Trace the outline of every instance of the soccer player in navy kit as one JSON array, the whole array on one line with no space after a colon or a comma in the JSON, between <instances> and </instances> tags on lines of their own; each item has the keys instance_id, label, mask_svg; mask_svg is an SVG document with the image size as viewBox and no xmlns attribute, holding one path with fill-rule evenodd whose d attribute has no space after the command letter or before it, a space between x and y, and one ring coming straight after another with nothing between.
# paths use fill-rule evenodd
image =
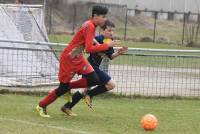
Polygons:
<instances>
[{"instance_id":1,"label":"soccer player in navy kit","mask_svg":"<svg viewBox=\"0 0 200 134\"><path fill-rule=\"evenodd\" d=\"M102 93L106 92L115 88L115 83L108 74L99 68L102 61L105 57L109 58L111 60L125 53L128 49L127 47L123 47L119 48L115 53L113 47L110 47L108 50L95 53L90 53L90 55L88 58L89 63L90 63L98 76L100 80L100 84L98 86L91 90L87 90L85 96L81 93L78 90L72 97L72 102L68 102L61 108L61 112L62 111L68 115L71 116L68 112L70 110L78 103L81 98L85 97L85 100L88 106L91 107L91 99L92 97ZM107 20L106 19L105 25L101 27L103 30L103 34L96 36L95 38L98 43L100 43L96 45L107 43L108 43L114 39L112 39L113 33L113 29L114 31L115 26L111 21ZM76 115L75 113L74 115Z\"/></svg>"}]
</instances>

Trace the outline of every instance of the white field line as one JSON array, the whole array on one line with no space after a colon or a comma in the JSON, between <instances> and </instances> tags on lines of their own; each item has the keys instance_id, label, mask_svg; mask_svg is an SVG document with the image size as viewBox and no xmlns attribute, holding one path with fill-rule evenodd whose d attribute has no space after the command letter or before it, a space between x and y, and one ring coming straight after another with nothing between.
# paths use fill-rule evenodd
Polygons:
<instances>
[{"instance_id":1,"label":"white field line","mask_svg":"<svg viewBox=\"0 0 200 134\"><path fill-rule=\"evenodd\" d=\"M70 129L66 128L57 126L47 125L37 123L33 122L25 121L16 119L4 118L0 117L0 120L5 121L9 121L23 124L35 126L43 127L47 127L52 129L63 130L61 131L75 132L81 134L92 134L90 133L85 131Z\"/></svg>"}]
</instances>

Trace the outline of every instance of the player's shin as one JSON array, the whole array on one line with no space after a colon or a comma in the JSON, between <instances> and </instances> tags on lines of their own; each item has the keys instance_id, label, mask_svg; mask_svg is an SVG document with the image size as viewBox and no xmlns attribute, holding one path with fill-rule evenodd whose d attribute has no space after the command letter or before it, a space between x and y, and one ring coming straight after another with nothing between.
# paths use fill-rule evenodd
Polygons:
<instances>
[{"instance_id":1,"label":"player's shin","mask_svg":"<svg viewBox=\"0 0 200 134\"><path fill-rule=\"evenodd\" d=\"M83 97L83 95L78 91L74 93L72 97L72 102L71 103L67 103L63 106L66 108L68 108L72 109Z\"/></svg>"},{"instance_id":2,"label":"player's shin","mask_svg":"<svg viewBox=\"0 0 200 134\"><path fill-rule=\"evenodd\" d=\"M88 90L87 94L91 97L95 96L99 94L101 94L107 91L108 91L106 87L104 86L106 85L100 85L102 86L97 86L97 87L91 90Z\"/></svg>"},{"instance_id":3,"label":"player's shin","mask_svg":"<svg viewBox=\"0 0 200 134\"><path fill-rule=\"evenodd\" d=\"M53 90L44 98L39 102L39 106L45 108L46 107L57 99L57 96L55 91L57 91L55 89Z\"/></svg>"},{"instance_id":4,"label":"player's shin","mask_svg":"<svg viewBox=\"0 0 200 134\"><path fill-rule=\"evenodd\" d=\"M102 86L98 86L91 90L88 90L85 96L85 101L89 108L90 107L92 109L93 109L92 106L92 97L97 95L100 94L104 93L105 92L109 90L104 86L106 85L100 85Z\"/></svg>"},{"instance_id":5,"label":"player's shin","mask_svg":"<svg viewBox=\"0 0 200 134\"><path fill-rule=\"evenodd\" d=\"M83 95L78 91L72 96L72 102L67 102L66 104L61 107L61 111L68 115L69 116L78 116L76 114L72 112L72 108L81 100L82 97L83 99Z\"/></svg>"},{"instance_id":6,"label":"player's shin","mask_svg":"<svg viewBox=\"0 0 200 134\"><path fill-rule=\"evenodd\" d=\"M44 99L39 102L39 106L44 108L48 106L48 105L52 103L59 97L64 94L71 89L69 88L68 84L62 83L60 83L59 87L56 89L50 92Z\"/></svg>"}]
</instances>

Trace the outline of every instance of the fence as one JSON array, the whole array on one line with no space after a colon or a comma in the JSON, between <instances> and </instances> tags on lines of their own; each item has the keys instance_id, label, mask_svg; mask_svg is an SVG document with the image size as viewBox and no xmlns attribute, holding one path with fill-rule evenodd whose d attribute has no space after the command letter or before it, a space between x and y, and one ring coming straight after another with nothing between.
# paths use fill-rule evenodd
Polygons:
<instances>
[{"instance_id":1,"label":"fence","mask_svg":"<svg viewBox=\"0 0 200 134\"><path fill-rule=\"evenodd\" d=\"M128 53L110 62L108 66L101 65L101 68L107 70L108 72L117 83L117 87L112 91L118 94L131 95L160 96L200 96L200 68L199 70L200 62L200 57L199 50L170 50L148 49L129 49ZM44 43L25 42L19 41L21 42L14 41L18 46L18 48L6 47L0 47L0 63L0 89L20 90L33 91L46 91L50 90L54 86L58 85L57 75L58 73L58 62L56 62L55 53L58 57L61 51L58 45L53 44L53 46L54 50L39 47L29 48L20 48L20 44L35 45L33 46L42 45L52 45L52 44ZM1 40L1 44L9 41Z\"/></svg>"},{"instance_id":2,"label":"fence","mask_svg":"<svg viewBox=\"0 0 200 134\"><path fill-rule=\"evenodd\" d=\"M150 42L154 42L171 44L176 44L190 46L200 46L199 28L200 28L200 13L184 12L180 12L176 11L172 12L160 10L161 11L156 11L145 9L128 9L126 5L110 4L102 4L106 6L110 9L109 10L108 18L112 20L116 25L116 37L122 39L135 41ZM50 34L64 34L68 33L72 34L76 32L76 29L80 27L81 24L91 16L91 10L92 6L97 3L91 2L73 2L73 4L66 1L54 0L50 0L45 3L46 4L45 8L46 14L45 18L48 32ZM33 2L28 1L24 3L42 3L38 0ZM6 0L1 2L7 2ZM15 1L13 0L12 3Z\"/></svg>"},{"instance_id":3,"label":"fence","mask_svg":"<svg viewBox=\"0 0 200 134\"><path fill-rule=\"evenodd\" d=\"M129 53L117 59L116 61L112 61L108 68L109 72L117 82L117 88L115 91L118 93L129 95L130 94L152 96L199 96L200 90L199 88L200 84L199 77L200 69L199 71L200 59L199 54L195 52L195 50L188 51L186 50L162 50L154 49L156 50L150 49L130 49Z\"/></svg>"},{"instance_id":4,"label":"fence","mask_svg":"<svg viewBox=\"0 0 200 134\"><path fill-rule=\"evenodd\" d=\"M174 11L174 12L165 11L159 10L161 11L156 11L145 9L128 9L126 5L108 4L102 4L109 8L109 13L107 18L113 21L116 25L116 30L115 34L116 38L135 41L164 43L171 44L175 44L191 46L200 44L199 30L200 20L199 13L183 12ZM66 33L71 33L73 34L80 25L91 16L91 8L96 3L89 2L87 3L81 2L70 4L66 2L58 2L58 1L54 3L49 1L46 6L46 22L48 29L49 34Z\"/></svg>"},{"instance_id":5,"label":"fence","mask_svg":"<svg viewBox=\"0 0 200 134\"><path fill-rule=\"evenodd\" d=\"M195 45L199 45L199 26L200 22L199 15L198 13L184 12L180 12L176 11L172 12L164 11L143 10L135 9L127 9L126 18L126 25L125 29L126 33L124 39L129 38L138 41L136 40L143 41L149 41L161 43L170 43L189 46Z\"/></svg>"}]
</instances>

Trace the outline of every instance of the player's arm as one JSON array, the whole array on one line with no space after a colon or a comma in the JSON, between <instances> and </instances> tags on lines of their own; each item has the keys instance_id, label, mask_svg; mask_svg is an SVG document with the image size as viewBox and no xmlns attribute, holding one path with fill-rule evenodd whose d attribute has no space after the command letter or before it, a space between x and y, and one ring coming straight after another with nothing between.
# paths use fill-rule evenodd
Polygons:
<instances>
[{"instance_id":1,"label":"player's arm","mask_svg":"<svg viewBox=\"0 0 200 134\"><path fill-rule=\"evenodd\" d=\"M94 38L93 41L93 43L98 44L100 43Z\"/></svg>"},{"instance_id":2,"label":"player's arm","mask_svg":"<svg viewBox=\"0 0 200 134\"><path fill-rule=\"evenodd\" d=\"M105 51L109 49L109 47L113 47L113 46L117 45L117 42L112 42L108 44L94 45L93 46L93 41L95 33L95 28L89 25L88 26L85 33L85 49L87 53L94 53L102 51Z\"/></svg>"},{"instance_id":3,"label":"player's arm","mask_svg":"<svg viewBox=\"0 0 200 134\"><path fill-rule=\"evenodd\" d=\"M127 52L128 51L128 47L124 46L120 48L118 50L112 54L110 58L111 60L116 58L121 55Z\"/></svg>"},{"instance_id":4,"label":"player's arm","mask_svg":"<svg viewBox=\"0 0 200 134\"><path fill-rule=\"evenodd\" d=\"M96 53L96 52L108 50L109 48L108 44L97 45L93 45L93 41L95 33L95 28L93 26L89 25L88 25L85 30L85 49L87 53Z\"/></svg>"}]
</instances>

